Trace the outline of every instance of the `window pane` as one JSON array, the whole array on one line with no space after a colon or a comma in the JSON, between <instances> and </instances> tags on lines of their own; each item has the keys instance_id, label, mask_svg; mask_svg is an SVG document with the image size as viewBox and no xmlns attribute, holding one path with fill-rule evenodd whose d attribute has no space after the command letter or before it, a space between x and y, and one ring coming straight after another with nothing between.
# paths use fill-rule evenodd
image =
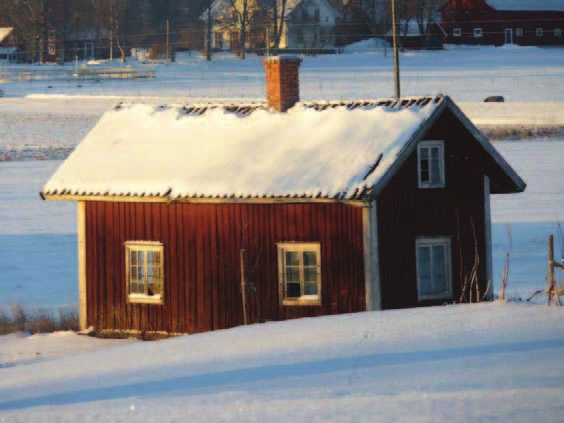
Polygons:
<instances>
[{"instance_id":1,"label":"window pane","mask_svg":"<svg viewBox=\"0 0 564 423\"><path fill-rule=\"evenodd\" d=\"M137 268L136 266L132 266L131 269L130 279L133 281L139 280L138 279L138 273Z\"/></svg>"},{"instance_id":2,"label":"window pane","mask_svg":"<svg viewBox=\"0 0 564 423\"><path fill-rule=\"evenodd\" d=\"M430 179L429 176L429 172L426 168L425 171L422 167L421 176L421 182L428 183Z\"/></svg>"},{"instance_id":3,"label":"window pane","mask_svg":"<svg viewBox=\"0 0 564 423\"><path fill-rule=\"evenodd\" d=\"M428 148L421 148L420 151L420 159L423 160L427 160L429 157L429 152Z\"/></svg>"},{"instance_id":4,"label":"window pane","mask_svg":"<svg viewBox=\"0 0 564 423\"><path fill-rule=\"evenodd\" d=\"M156 281L161 280L160 267L155 265L151 268L152 270L152 279Z\"/></svg>"},{"instance_id":5,"label":"window pane","mask_svg":"<svg viewBox=\"0 0 564 423\"><path fill-rule=\"evenodd\" d=\"M446 292L446 277L445 258L445 254L444 245L435 245L432 252L433 266L433 282L432 291L436 293Z\"/></svg>"},{"instance_id":6,"label":"window pane","mask_svg":"<svg viewBox=\"0 0 564 423\"><path fill-rule=\"evenodd\" d=\"M306 266L313 266L317 265L317 255L315 251L304 251L303 256L303 265Z\"/></svg>"},{"instance_id":7,"label":"window pane","mask_svg":"<svg viewBox=\"0 0 564 423\"><path fill-rule=\"evenodd\" d=\"M430 293L431 285L431 270L430 266L431 262L430 253L430 248L427 246L418 247L418 258L417 269L419 277L420 285L421 295L426 295Z\"/></svg>"},{"instance_id":8,"label":"window pane","mask_svg":"<svg viewBox=\"0 0 564 423\"><path fill-rule=\"evenodd\" d=\"M318 271L317 267L307 267L305 268L304 269L304 281L307 282L313 282L317 283L318 277Z\"/></svg>"},{"instance_id":9,"label":"window pane","mask_svg":"<svg viewBox=\"0 0 564 423\"><path fill-rule=\"evenodd\" d=\"M144 287L143 283L131 283L130 285L131 293L138 293L143 294L144 292Z\"/></svg>"},{"instance_id":10,"label":"window pane","mask_svg":"<svg viewBox=\"0 0 564 423\"><path fill-rule=\"evenodd\" d=\"M438 159L434 159L432 160L431 161L431 180L430 182L435 185L436 184L440 184L440 162Z\"/></svg>"},{"instance_id":11,"label":"window pane","mask_svg":"<svg viewBox=\"0 0 564 423\"><path fill-rule=\"evenodd\" d=\"M145 256L143 251L137 251L137 255L138 265L143 266L145 265Z\"/></svg>"},{"instance_id":12,"label":"window pane","mask_svg":"<svg viewBox=\"0 0 564 423\"><path fill-rule=\"evenodd\" d=\"M299 265L299 252L293 251L286 251L286 265L289 266L295 266Z\"/></svg>"},{"instance_id":13,"label":"window pane","mask_svg":"<svg viewBox=\"0 0 564 423\"><path fill-rule=\"evenodd\" d=\"M431 158L434 159L438 159L439 157L439 147L434 147L432 148L431 149Z\"/></svg>"},{"instance_id":14,"label":"window pane","mask_svg":"<svg viewBox=\"0 0 564 423\"><path fill-rule=\"evenodd\" d=\"M138 269L138 279L141 280L145 280L145 267L141 266Z\"/></svg>"},{"instance_id":15,"label":"window pane","mask_svg":"<svg viewBox=\"0 0 564 423\"><path fill-rule=\"evenodd\" d=\"M137 265L137 252L133 250L132 252L130 249L130 257L132 267Z\"/></svg>"},{"instance_id":16,"label":"window pane","mask_svg":"<svg viewBox=\"0 0 564 423\"><path fill-rule=\"evenodd\" d=\"M289 282L299 282L300 280L300 274L299 267L287 267L286 270L286 281Z\"/></svg>"},{"instance_id":17,"label":"window pane","mask_svg":"<svg viewBox=\"0 0 564 423\"><path fill-rule=\"evenodd\" d=\"M287 291L286 293L287 297L292 298L296 298L301 296L301 292L300 283L287 283Z\"/></svg>"},{"instance_id":18,"label":"window pane","mask_svg":"<svg viewBox=\"0 0 564 423\"><path fill-rule=\"evenodd\" d=\"M318 295L318 287L317 283L305 283L304 286L304 295Z\"/></svg>"}]
</instances>

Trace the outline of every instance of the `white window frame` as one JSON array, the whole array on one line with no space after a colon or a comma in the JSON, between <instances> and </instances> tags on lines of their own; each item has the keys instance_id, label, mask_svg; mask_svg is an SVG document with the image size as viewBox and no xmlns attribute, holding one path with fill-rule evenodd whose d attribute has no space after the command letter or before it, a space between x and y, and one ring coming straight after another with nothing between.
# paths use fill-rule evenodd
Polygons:
<instances>
[{"instance_id":1,"label":"white window frame","mask_svg":"<svg viewBox=\"0 0 564 423\"><path fill-rule=\"evenodd\" d=\"M557 37L561 37L562 35L562 33L561 28L554 28L554 36Z\"/></svg>"},{"instance_id":2,"label":"white window frame","mask_svg":"<svg viewBox=\"0 0 564 423\"><path fill-rule=\"evenodd\" d=\"M516 37L523 37L523 28L516 28L516 32L515 30Z\"/></svg>"},{"instance_id":3,"label":"white window frame","mask_svg":"<svg viewBox=\"0 0 564 423\"><path fill-rule=\"evenodd\" d=\"M453 37L460 37L462 36L462 32L461 28L453 28Z\"/></svg>"},{"instance_id":4,"label":"white window frame","mask_svg":"<svg viewBox=\"0 0 564 423\"><path fill-rule=\"evenodd\" d=\"M445 300L449 300L453 298L452 275L451 250L451 241L450 237L442 236L437 237L420 237L416 238L416 269L417 279L418 299L419 301L440 299ZM446 291L428 294L422 294L420 273L418 268L419 264L419 253L420 248L436 246L437 245L444 245L445 259ZM431 278L433 278L434 274L432 266L433 260L431 255L431 261L430 265L431 273Z\"/></svg>"},{"instance_id":5,"label":"white window frame","mask_svg":"<svg viewBox=\"0 0 564 423\"><path fill-rule=\"evenodd\" d=\"M445 164L444 141L440 140L433 140L431 141L423 141L419 143L417 151L417 160L418 182L418 187L422 189L437 188L445 188ZM428 149L435 148L439 146L439 170L440 174L439 179L439 183L435 184L428 182L423 182L421 178L421 151L424 149ZM431 168L429 165L429 173L431 172ZM430 158L430 151L429 156Z\"/></svg>"},{"instance_id":6,"label":"white window frame","mask_svg":"<svg viewBox=\"0 0 564 423\"><path fill-rule=\"evenodd\" d=\"M164 304L165 287L164 266L164 244L152 241L128 241L124 243L125 247L126 284L127 295L129 303L139 303ZM131 293L131 277L130 256L131 251L141 251L145 253L144 265L145 269L144 273L145 277L145 293ZM160 275L161 293L156 295L149 295L148 292L149 285L147 282L147 277L148 273L146 268L147 266L146 252L156 252L160 253L160 260L159 269Z\"/></svg>"},{"instance_id":7,"label":"white window frame","mask_svg":"<svg viewBox=\"0 0 564 423\"><path fill-rule=\"evenodd\" d=\"M543 28L536 28L536 35L537 37L541 37L544 35L544 31Z\"/></svg>"},{"instance_id":8,"label":"white window frame","mask_svg":"<svg viewBox=\"0 0 564 423\"><path fill-rule=\"evenodd\" d=\"M280 304L288 306L296 305L298 306L321 305L321 290L322 286L321 275L321 264L320 243L285 242L277 243L278 255L279 285ZM316 256L317 280L317 295L302 295L299 297L287 297L286 294L287 289L286 284L286 251L303 253L305 251L315 252ZM304 284L304 277L303 254L300 254L300 277L301 291L303 294Z\"/></svg>"},{"instance_id":9,"label":"white window frame","mask_svg":"<svg viewBox=\"0 0 564 423\"><path fill-rule=\"evenodd\" d=\"M483 36L483 29L480 27L476 27L478 28L474 28L474 37L477 38L482 38Z\"/></svg>"}]
</instances>

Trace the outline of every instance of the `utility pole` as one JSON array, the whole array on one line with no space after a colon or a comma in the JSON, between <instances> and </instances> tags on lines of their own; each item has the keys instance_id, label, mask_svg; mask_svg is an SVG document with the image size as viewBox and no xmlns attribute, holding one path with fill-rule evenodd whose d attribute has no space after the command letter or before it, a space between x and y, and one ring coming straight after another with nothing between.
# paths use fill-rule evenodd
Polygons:
<instances>
[{"instance_id":1,"label":"utility pole","mask_svg":"<svg viewBox=\"0 0 564 423\"><path fill-rule=\"evenodd\" d=\"M211 61L212 38L212 22L211 5L211 1L207 11L206 36L206 59L207 61Z\"/></svg>"},{"instance_id":2,"label":"utility pole","mask_svg":"<svg viewBox=\"0 0 564 423\"><path fill-rule=\"evenodd\" d=\"M395 0L391 0L392 2L392 9L393 31L393 39L394 61L394 94L395 98L400 98L400 85L399 62L398 46L397 37L397 30L396 17L395 4Z\"/></svg>"},{"instance_id":3,"label":"utility pole","mask_svg":"<svg viewBox=\"0 0 564 423\"><path fill-rule=\"evenodd\" d=\"M170 40L169 34L170 28L169 24L169 20L167 18L166 25L166 64L170 63L169 62L169 38Z\"/></svg>"},{"instance_id":4,"label":"utility pole","mask_svg":"<svg viewBox=\"0 0 564 423\"><path fill-rule=\"evenodd\" d=\"M110 5L110 42L110 53L109 51L110 57L110 61L114 60L113 59L113 41L114 21L114 16L115 0L112 0L111 4Z\"/></svg>"},{"instance_id":5,"label":"utility pole","mask_svg":"<svg viewBox=\"0 0 564 423\"><path fill-rule=\"evenodd\" d=\"M266 56L269 57L270 55L270 30L268 24L266 27Z\"/></svg>"}]
</instances>

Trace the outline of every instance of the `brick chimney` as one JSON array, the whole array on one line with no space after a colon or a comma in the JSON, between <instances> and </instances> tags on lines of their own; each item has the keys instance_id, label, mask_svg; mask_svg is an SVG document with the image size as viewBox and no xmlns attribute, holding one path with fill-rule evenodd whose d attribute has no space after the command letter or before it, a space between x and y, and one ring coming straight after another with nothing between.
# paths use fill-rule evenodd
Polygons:
<instances>
[{"instance_id":1,"label":"brick chimney","mask_svg":"<svg viewBox=\"0 0 564 423\"><path fill-rule=\"evenodd\" d=\"M268 107L276 110L280 112L285 112L296 104L299 100L299 67L302 61L300 58L293 56L275 56L265 59L263 62L266 72L267 97Z\"/></svg>"}]
</instances>

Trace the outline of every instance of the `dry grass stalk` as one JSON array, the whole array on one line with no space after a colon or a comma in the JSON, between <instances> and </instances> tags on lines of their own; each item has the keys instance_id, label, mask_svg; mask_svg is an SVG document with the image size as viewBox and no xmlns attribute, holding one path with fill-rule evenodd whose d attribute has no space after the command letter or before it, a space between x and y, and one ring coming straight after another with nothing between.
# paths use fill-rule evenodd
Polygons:
<instances>
[{"instance_id":1,"label":"dry grass stalk","mask_svg":"<svg viewBox=\"0 0 564 423\"><path fill-rule=\"evenodd\" d=\"M56 318L53 312L45 308L40 309L33 313L27 313L21 304L16 303L12 307L11 314L0 308L0 335L3 335L16 332L25 332L33 334L40 333L49 333L59 331L78 331L78 312L60 309L58 318Z\"/></svg>"},{"instance_id":2,"label":"dry grass stalk","mask_svg":"<svg viewBox=\"0 0 564 423\"><path fill-rule=\"evenodd\" d=\"M507 223L506 227L508 242L508 247L505 254L505 263L502 280L502 285L499 298L501 300L507 300L506 292L508 283L509 275L510 261L510 257L512 249L512 236L511 225Z\"/></svg>"}]
</instances>

